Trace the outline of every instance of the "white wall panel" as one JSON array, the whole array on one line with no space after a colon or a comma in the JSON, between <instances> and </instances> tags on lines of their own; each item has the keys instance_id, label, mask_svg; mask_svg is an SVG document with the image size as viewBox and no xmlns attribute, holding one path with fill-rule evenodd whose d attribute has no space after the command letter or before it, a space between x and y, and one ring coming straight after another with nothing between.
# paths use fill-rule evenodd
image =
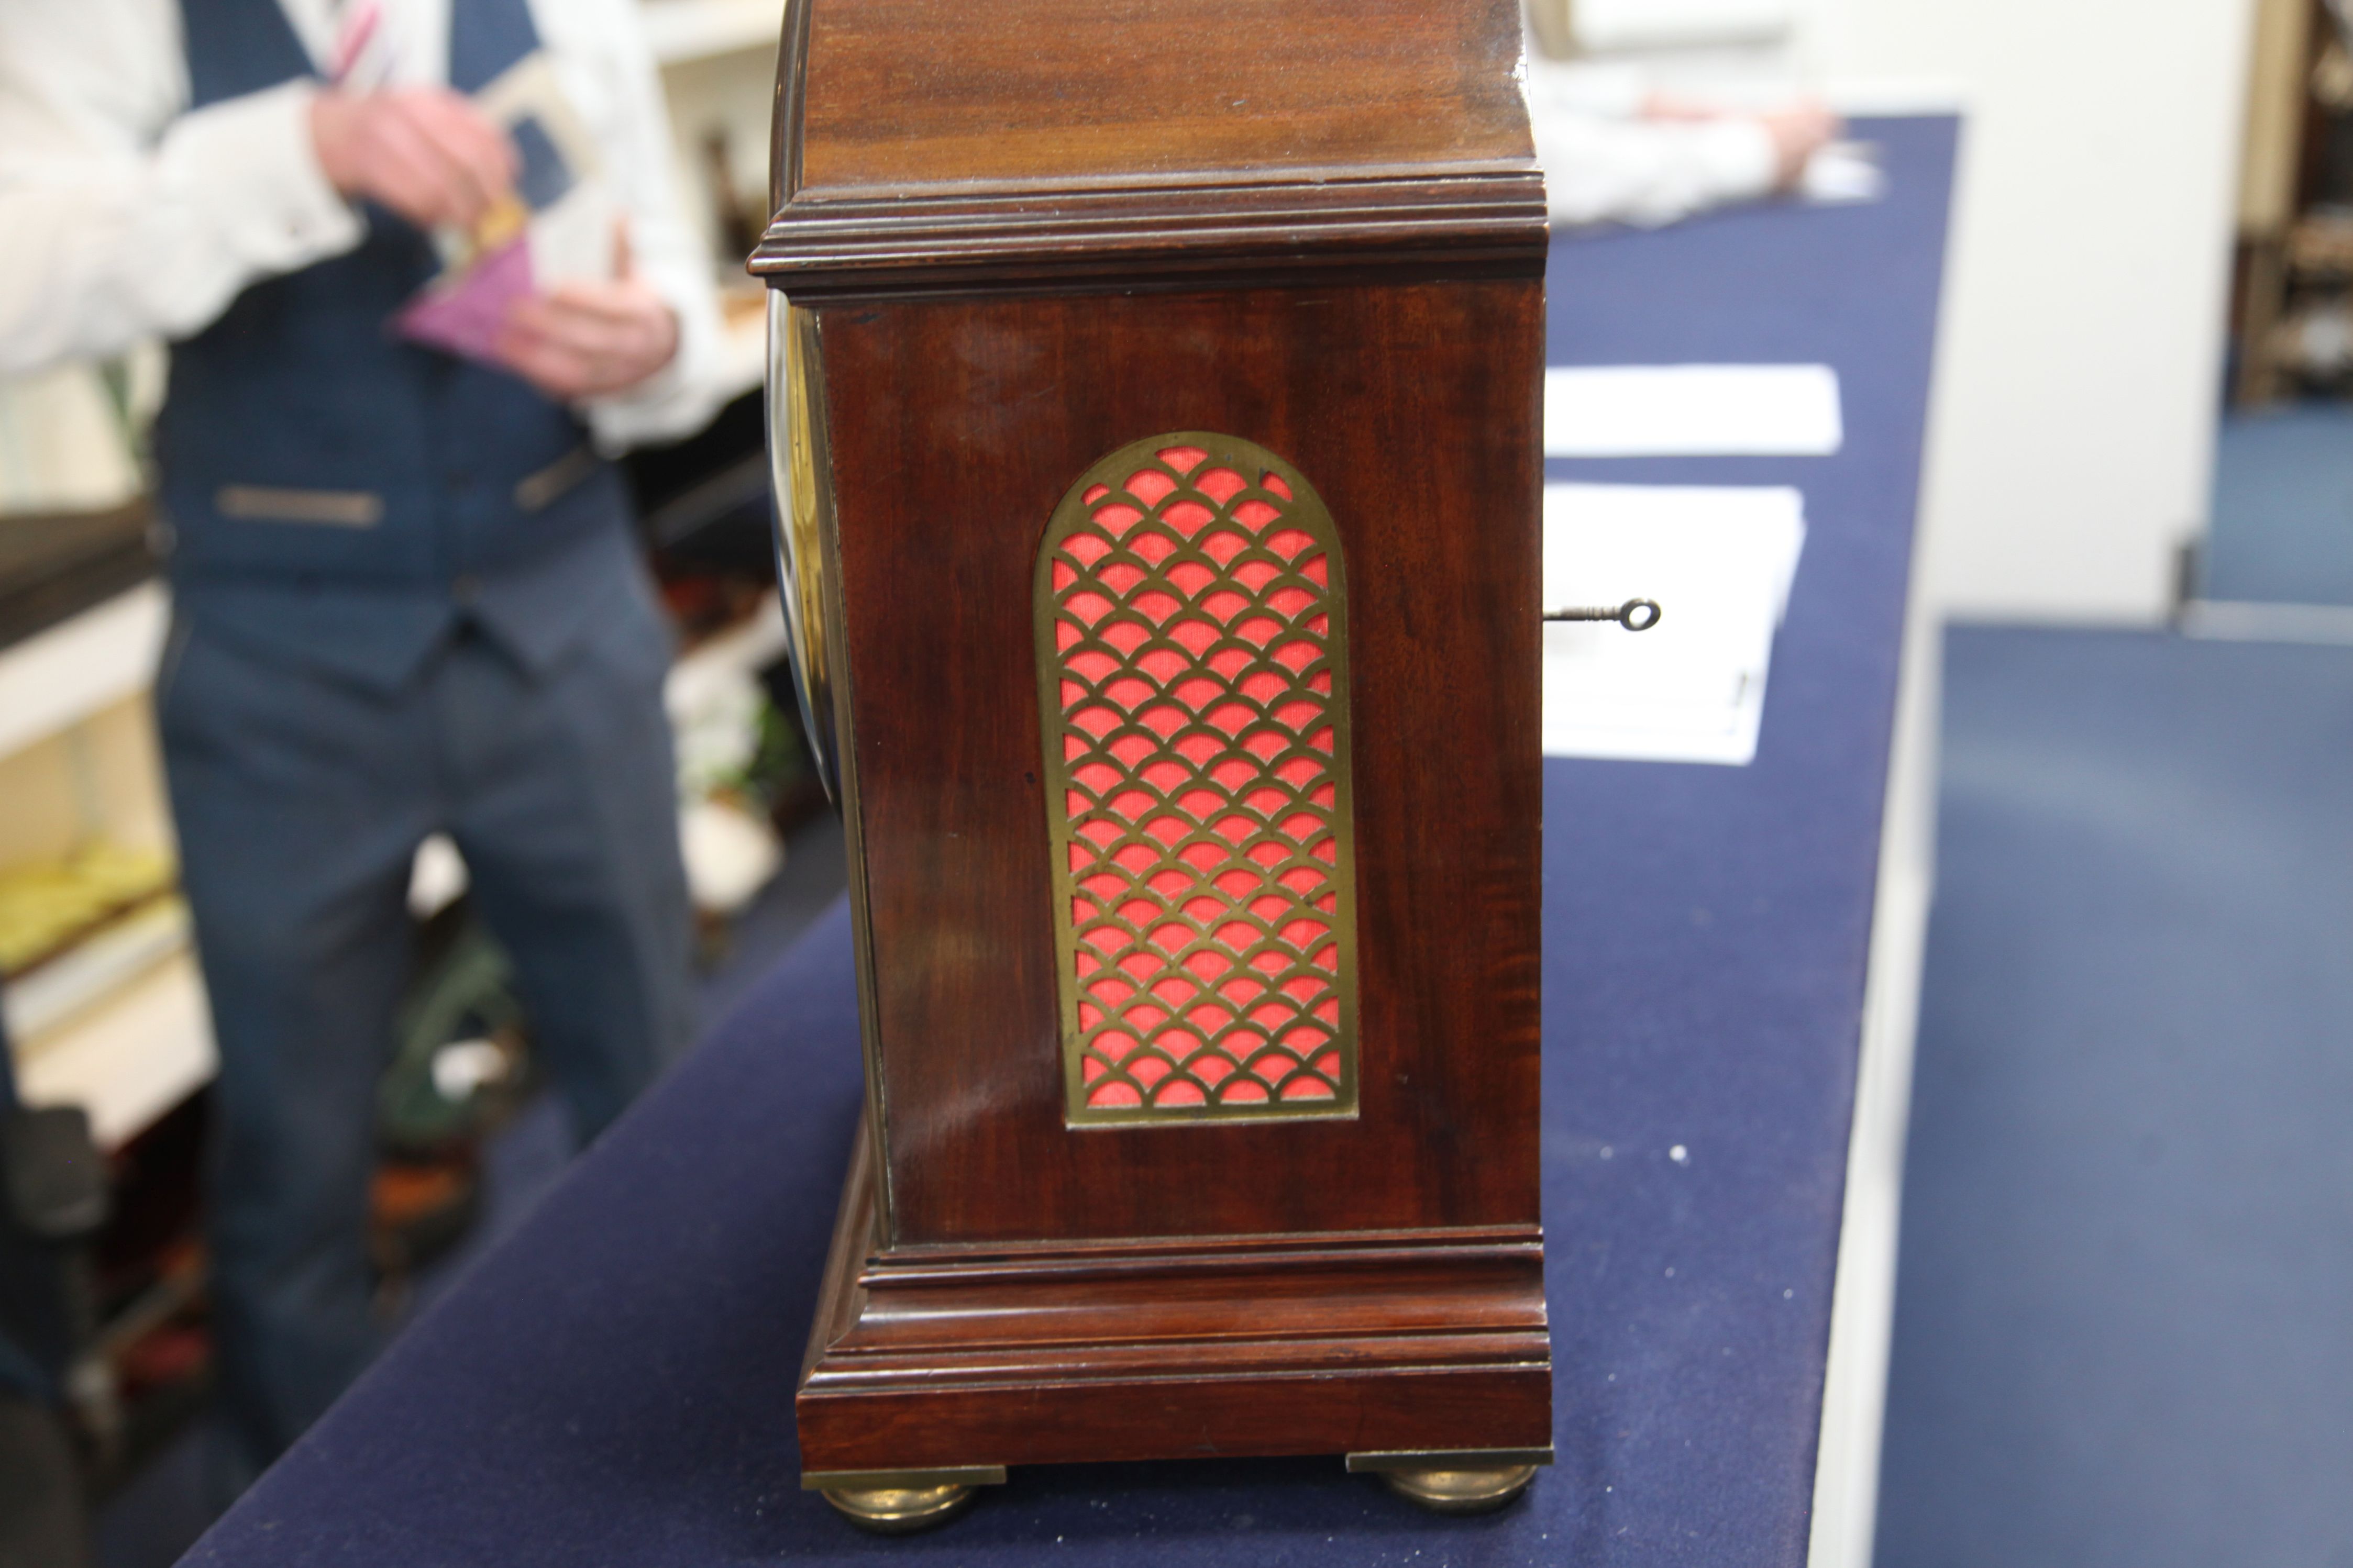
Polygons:
<instances>
[{"instance_id":1,"label":"white wall panel","mask_svg":"<svg viewBox=\"0 0 2353 1568\"><path fill-rule=\"evenodd\" d=\"M2252 0L1808 0L1799 56L1818 79L1936 78L1957 82L1968 103L1924 501L1924 547L1929 600L1949 616L2059 620L2154 620L2168 607L2175 544L2204 527L2217 410Z\"/></svg>"}]
</instances>

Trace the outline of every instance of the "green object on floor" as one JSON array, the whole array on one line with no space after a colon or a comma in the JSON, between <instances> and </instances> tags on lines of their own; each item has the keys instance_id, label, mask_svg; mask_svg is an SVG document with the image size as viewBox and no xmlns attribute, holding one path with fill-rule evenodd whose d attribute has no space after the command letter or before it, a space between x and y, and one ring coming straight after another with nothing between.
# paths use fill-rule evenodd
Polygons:
<instances>
[{"instance_id":1,"label":"green object on floor","mask_svg":"<svg viewBox=\"0 0 2353 1568\"><path fill-rule=\"evenodd\" d=\"M396 1025L396 1056L377 1088L380 1140L390 1150L424 1154L470 1139L501 1121L527 1089L531 1079L527 1020L512 988L512 964L504 952L479 921L469 921L450 944L414 983Z\"/></svg>"}]
</instances>

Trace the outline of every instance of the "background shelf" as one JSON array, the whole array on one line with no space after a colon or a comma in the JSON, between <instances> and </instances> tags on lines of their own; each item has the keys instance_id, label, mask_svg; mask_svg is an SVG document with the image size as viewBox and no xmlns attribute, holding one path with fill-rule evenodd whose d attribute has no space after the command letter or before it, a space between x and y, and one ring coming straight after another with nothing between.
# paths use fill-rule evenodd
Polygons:
<instances>
[{"instance_id":1,"label":"background shelf","mask_svg":"<svg viewBox=\"0 0 2353 1568\"><path fill-rule=\"evenodd\" d=\"M99 1145L111 1151L137 1134L211 1079L216 1065L213 1035L203 986L192 955L183 952L157 964L113 995L51 1033L17 1045L16 1068L21 1096L27 1104L79 1104L87 1110Z\"/></svg>"},{"instance_id":2,"label":"background shelf","mask_svg":"<svg viewBox=\"0 0 2353 1568\"><path fill-rule=\"evenodd\" d=\"M773 48L780 39L783 9L782 0L646 0L641 8L649 44L657 59L667 65L752 48Z\"/></svg>"},{"instance_id":3,"label":"background shelf","mask_svg":"<svg viewBox=\"0 0 2353 1568\"><path fill-rule=\"evenodd\" d=\"M145 689L153 679L168 625L168 603L161 584L151 580L0 651L0 757L16 752Z\"/></svg>"}]
</instances>

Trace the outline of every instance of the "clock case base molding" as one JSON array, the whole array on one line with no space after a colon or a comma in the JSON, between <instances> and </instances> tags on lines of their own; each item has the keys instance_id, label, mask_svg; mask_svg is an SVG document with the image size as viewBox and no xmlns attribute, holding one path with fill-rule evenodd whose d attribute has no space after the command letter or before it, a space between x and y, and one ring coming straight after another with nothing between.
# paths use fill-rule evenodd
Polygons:
<instances>
[{"instance_id":1,"label":"clock case base molding","mask_svg":"<svg viewBox=\"0 0 2353 1568\"><path fill-rule=\"evenodd\" d=\"M1450 1453L1548 1463L1553 1423L1541 1231L1516 1227L1145 1241L876 1248L873 1154L860 1127L796 1400L805 1486L877 1485L877 1478L1001 1479L1004 1466L1198 1457L1363 1456L1385 1469L1420 1457L1441 1468Z\"/></svg>"}]
</instances>

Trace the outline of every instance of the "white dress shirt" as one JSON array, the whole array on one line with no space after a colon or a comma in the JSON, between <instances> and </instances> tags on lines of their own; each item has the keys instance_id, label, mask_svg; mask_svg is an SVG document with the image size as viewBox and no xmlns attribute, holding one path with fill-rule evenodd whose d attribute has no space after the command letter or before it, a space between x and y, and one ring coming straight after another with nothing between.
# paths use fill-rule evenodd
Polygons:
<instances>
[{"instance_id":1,"label":"white dress shirt","mask_svg":"<svg viewBox=\"0 0 2353 1568\"><path fill-rule=\"evenodd\" d=\"M1610 221L1654 227L1726 204L1762 198L1775 187L1778 157L1772 138L1757 119L1738 113L1709 120L1669 121L1642 118L1640 108L1651 90L1646 75L1638 68L1549 59L1530 36L1526 87L1536 153L1546 175L1548 214L1556 225L1571 227Z\"/></svg>"},{"instance_id":2,"label":"white dress shirt","mask_svg":"<svg viewBox=\"0 0 2353 1568\"><path fill-rule=\"evenodd\" d=\"M248 285L353 249L364 237L364 220L327 181L315 157L307 116L316 84L305 79L191 110L179 0L0 0L0 375L121 353L144 339L189 337L219 317ZM627 218L635 268L677 311L680 347L670 364L643 384L581 408L603 447L685 434L706 421L712 409L720 330L710 263L696 231L682 219L671 180L670 124L634 0L531 0L532 14L571 104L599 144L604 178ZM448 0L385 0L385 81L415 86L446 81ZM337 28L335 0L279 0L315 63L330 58Z\"/></svg>"}]
</instances>

